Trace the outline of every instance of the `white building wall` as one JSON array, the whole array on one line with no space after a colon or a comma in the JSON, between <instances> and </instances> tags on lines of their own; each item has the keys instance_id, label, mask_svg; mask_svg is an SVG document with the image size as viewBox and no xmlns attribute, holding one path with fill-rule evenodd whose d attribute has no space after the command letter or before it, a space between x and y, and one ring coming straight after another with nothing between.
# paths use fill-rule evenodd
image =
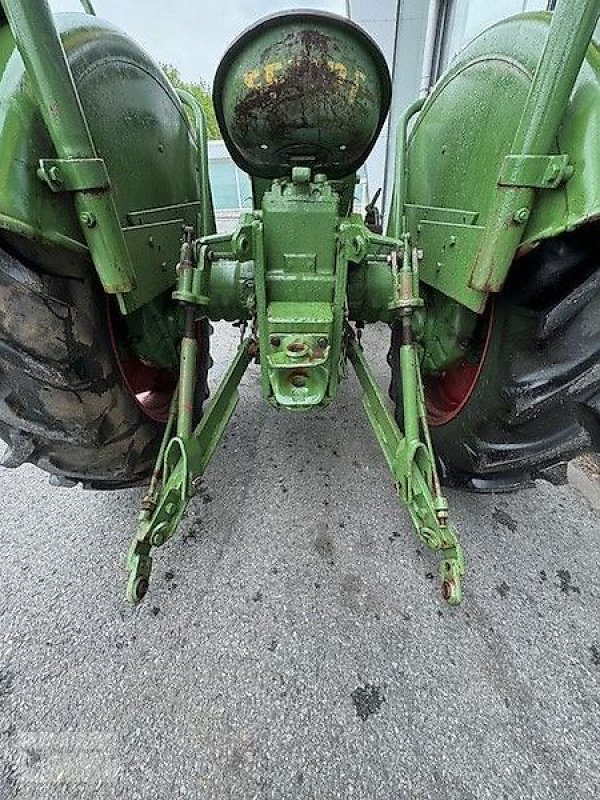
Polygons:
<instances>
[{"instance_id":1,"label":"white building wall","mask_svg":"<svg viewBox=\"0 0 600 800\"><path fill-rule=\"evenodd\" d=\"M381 49L386 59L391 72L393 64L396 23L398 0L347 0L348 16L370 34L375 40ZM388 122L386 122L375 147L367 162L367 191L371 198L379 187L383 187L386 156L386 146L388 131Z\"/></svg>"}]
</instances>

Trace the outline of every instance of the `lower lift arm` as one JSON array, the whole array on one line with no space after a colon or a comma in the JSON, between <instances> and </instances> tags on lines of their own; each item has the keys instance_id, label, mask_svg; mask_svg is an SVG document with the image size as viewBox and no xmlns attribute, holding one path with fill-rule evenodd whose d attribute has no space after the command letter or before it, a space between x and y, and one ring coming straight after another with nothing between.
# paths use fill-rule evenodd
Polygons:
<instances>
[{"instance_id":1,"label":"lower lift arm","mask_svg":"<svg viewBox=\"0 0 600 800\"><path fill-rule=\"evenodd\" d=\"M462 599L462 579L464 575L464 556L456 534L448 522L448 504L441 491L427 419L423 386L413 328L413 313L422 303L418 296L418 257L416 249L410 247L409 237L405 236L402 268L398 269L395 252L391 258L395 279L395 296L389 308L399 315L402 328L402 343L399 352L402 401L402 432L395 420L367 363L359 342L349 330L347 352L364 393L363 401L367 415L381 447L395 481L397 491L412 519L419 537L430 549L442 552L441 573L443 598L451 605L458 605Z\"/></svg>"},{"instance_id":2,"label":"lower lift arm","mask_svg":"<svg viewBox=\"0 0 600 800\"><path fill-rule=\"evenodd\" d=\"M348 357L354 368L364 393L363 402L368 417L395 480L397 492L409 512L419 537L429 548L444 553L441 564L442 596L451 605L458 605L462 599L461 580L464 574L464 559L462 549L453 528L448 524L448 505L441 493L435 470L435 462L428 435L422 440L419 434L419 422L424 430L427 423L424 414L420 414L417 405L422 407L423 399L417 399L417 404L405 417L405 435L401 432L366 361L364 354L356 338L352 336L348 343ZM407 359L405 354L404 361L414 364L414 378L408 375L406 366L401 367L403 388L405 383L419 382L418 366L413 359Z\"/></svg>"},{"instance_id":3,"label":"lower lift arm","mask_svg":"<svg viewBox=\"0 0 600 800\"><path fill-rule=\"evenodd\" d=\"M223 434L239 400L238 386L249 364L256 354L255 340L247 338L240 345L235 357L200 422L189 436L171 438L175 418L182 415L177 411L182 399L195 384L195 375L190 374L189 362L186 370L181 370L181 381L185 377L188 392L181 386L177 394L178 399L173 403L149 492L143 501L136 535L130 547L127 562L128 573L127 598L130 603L139 603L147 592L152 565L151 547L163 545L175 532L185 512L188 503L194 492L194 483L204 472ZM182 363L185 358L182 346Z\"/></svg>"}]
</instances>

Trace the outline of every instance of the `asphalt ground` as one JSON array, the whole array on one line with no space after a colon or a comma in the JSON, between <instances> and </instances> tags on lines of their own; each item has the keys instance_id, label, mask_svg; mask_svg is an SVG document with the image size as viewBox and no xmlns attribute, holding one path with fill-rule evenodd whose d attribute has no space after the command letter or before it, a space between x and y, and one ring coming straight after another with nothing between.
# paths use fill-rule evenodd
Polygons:
<instances>
[{"instance_id":1,"label":"asphalt ground","mask_svg":"<svg viewBox=\"0 0 600 800\"><path fill-rule=\"evenodd\" d=\"M124 555L133 531L141 489L106 493L49 487L46 475L30 467L0 472L0 799L41 800L60 798L267 798L325 800L336 798L470 800L474 798L597 798L600 790L600 518L573 489L542 483L513 495L473 495L448 491L453 517L467 552L468 572L464 605L451 610L439 598L436 556L420 546L394 494L382 455L364 417L356 378L349 377L335 406L314 415L290 415L269 409L260 397L256 367L244 379L241 403L179 535L157 552L151 590L140 608L125 605ZM378 328L366 335L367 350L376 354L376 374L385 382L385 332ZM219 376L236 343L229 332L216 337L214 378Z\"/></svg>"}]
</instances>

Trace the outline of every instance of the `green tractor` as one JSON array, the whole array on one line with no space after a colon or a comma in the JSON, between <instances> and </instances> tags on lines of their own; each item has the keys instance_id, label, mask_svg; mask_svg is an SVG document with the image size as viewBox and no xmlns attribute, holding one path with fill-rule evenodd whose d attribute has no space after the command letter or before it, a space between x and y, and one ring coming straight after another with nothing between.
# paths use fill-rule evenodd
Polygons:
<instances>
[{"instance_id":1,"label":"green tractor","mask_svg":"<svg viewBox=\"0 0 600 800\"><path fill-rule=\"evenodd\" d=\"M310 11L283 13L260 21L238 37L225 54L214 78L214 101L221 132L233 161L252 179L254 209L242 215L232 235L217 234L209 178L205 119L193 96L174 89L158 66L132 40L91 13L52 15L45 0L0 0L0 434L7 443L4 467L33 462L60 483L110 489L148 482L128 560L127 598L137 604L148 590L153 550L173 536L237 405L240 379L256 363L264 401L295 414L317 410L334 401L350 364L363 389L365 410L420 539L441 556L441 595L451 606L461 602L465 560L442 489L445 484L492 492L513 489L540 476L559 480L568 458L600 446L600 273L596 251L600 227L600 52L591 39L600 14L600 0L558 0L553 11L522 14L493 25L462 50L429 94L390 122L397 136L393 200L384 233L373 202L362 217L353 211L356 176L375 144L389 110L392 88L386 61L370 36L346 18ZM210 320L240 325L240 347L212 398L208 399ZM390 326L391 404L376 384L360 343L363 326L376 321Z\"/></svg>"}]
</instances>

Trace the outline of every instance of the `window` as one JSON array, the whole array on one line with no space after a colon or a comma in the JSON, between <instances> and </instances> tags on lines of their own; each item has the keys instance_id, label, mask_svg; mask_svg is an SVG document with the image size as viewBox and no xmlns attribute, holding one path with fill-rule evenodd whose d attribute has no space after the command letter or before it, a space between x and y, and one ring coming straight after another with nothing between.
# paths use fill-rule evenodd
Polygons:
<instances>
[{"instance_id":1,"label":"window","mask_svg":"<svg viewBox=\"0 0 600 800\"><path fill-rule=\"evenodd\" d=\"M251 180L248 174L245 173L236 168L238 180L240 203L240 208L247 209L252 209L252 187Z\"/></svg>"},{"instance_id":2,"label":"window","mask_svg":"<svg viewBox=\"0 0 600 800\"><path fill-rule=\"evenodd\" d=\"M440 72L444 70L456 54L470 41L482 31L496 22L513 15L524 11L543 10L547 8L547 0L489 0L448 0L447 9L440 59Z\"/></svg>"},{"instance_id":3,"label":"window","mask_svg":"<svg viewBox=\"0 0 600 800\"><path fill-rule=\"evenodd\" d=\"M209 168L214 205L216 210L237 210L252 208L252 193L250 177L237 168L229 157L224 158L210 158L209 163Z\"/></svg>"},{"instance_id":4,"label":"window","mask_svg":"<svg viewBox=\"0 0 600 800\"><path fill-rule=\"evenodd\" d=\"M224 160L215 160L210 162L210 174L214 203L216 209L234 209L239 208L239 199L235 171L235 167L233 162Z\"/></svg>"}]
</instances>

